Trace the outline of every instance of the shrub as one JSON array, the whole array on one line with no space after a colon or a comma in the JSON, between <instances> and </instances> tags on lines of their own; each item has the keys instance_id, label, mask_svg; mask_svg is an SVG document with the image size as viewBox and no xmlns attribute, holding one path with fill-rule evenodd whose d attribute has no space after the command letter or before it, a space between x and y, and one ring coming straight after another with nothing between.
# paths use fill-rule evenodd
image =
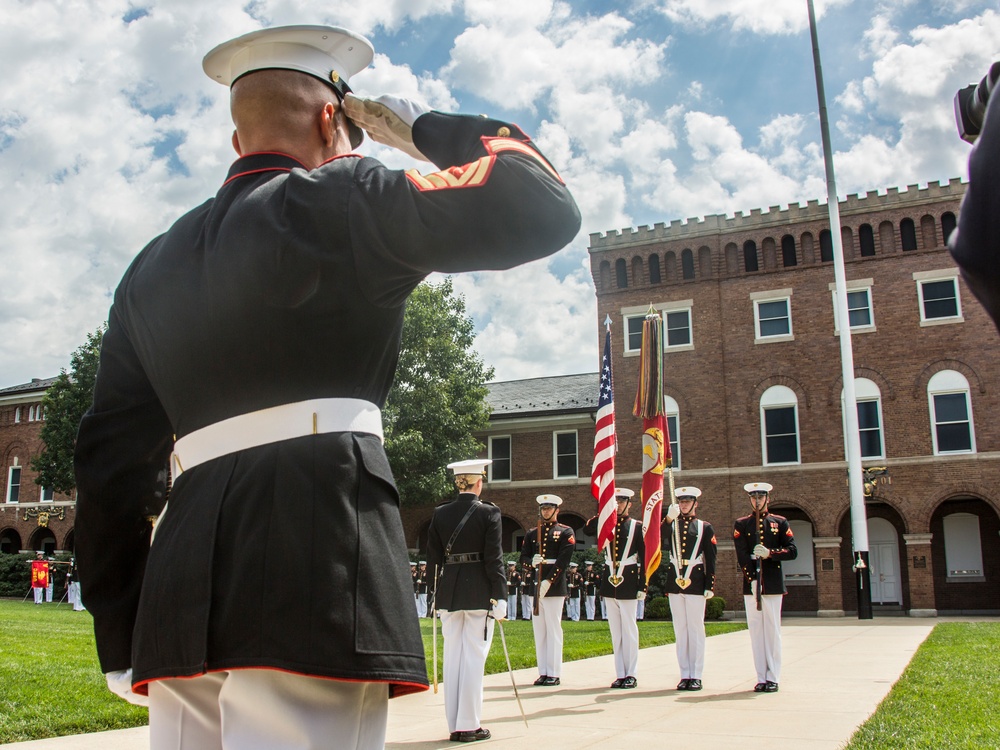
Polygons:
<instances>
[{"instance_id":1,"label":"shrub","mask_svg":"<svg viewBox=\"0 0 1000 750\"><path fill-rule=\"evenodd\" d=\"M663 596L647 598L644 617L651 620L670 620L671 618L668 600Z\"/></svg>"},{"instance_id":2,"label":"shrub","mask_svg":"<svg viewBox=\"0 0 1000 750\"><path fill-rule=\"evenodd\" d=\"M23 598L30 592L31 584L31 563L34 559L34 555L30 553L20 553L16 554L0 554L0 597ZM50 572L54 581L53 601L59 601L65 592L65 578L67 566L63 565L51 565ZM68 561L71 555L65 553L54 556L57 561Z\"/></svg>"},{"instance_id":3,"label":"shrub","mask_svg":"<svg viewBox=\"0 0 1000 750\"><path fill-rule=\"evenodd\" d=\"M710 599L706 603L706 611L705 620L719 620L723 615L725 607L725 600L720 596L717 595Z\"/></svg>"}]
</instances>

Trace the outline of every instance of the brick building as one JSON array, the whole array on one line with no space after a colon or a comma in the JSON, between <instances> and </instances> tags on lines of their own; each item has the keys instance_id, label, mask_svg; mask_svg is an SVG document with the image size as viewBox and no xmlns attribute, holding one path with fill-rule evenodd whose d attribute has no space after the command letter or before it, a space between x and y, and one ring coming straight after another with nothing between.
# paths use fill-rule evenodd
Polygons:
<instances>
[{"instance_id":1,"label":"brick building","mask_svg":"<svg viewBox=\"0 0 1000 750\"><path fill-rule=\"evenodd\" d=\"M40 436L44 415L41 402L47 388L55 382L55 377L0 389L0 458L4 482L0 504L0 554L31 550L41 550L47 553L73 549L74 502L71 498L38 485L30 464L43 448Z\"/></svg>"},{"instance_id":2,"label":"brick building","mask_svg":"<svg viewBox=\"0 0 1000 750\"><path fill-rule=\"evenodd\" d=\"M785 611L833 616L857 610L842 406L839 328L834 309L832 249L826 205L811 203L591 235L590 255L600 321L611 316L615 349L613 357L619 443L618 484L638 489L641 469L640 422L630 414L636 386L641 319L652 305L665 321L665 392L675 450L676 483L702 487L701 515L721 529L718 589L732 608L742 608L734 548L728 534L733 519L750 511L742 486L749 480L774 484L773 509L791 519L801 554L785 568L790 590ZM996 329L961 281L945 247L965 187L955 179L949 183L849 196L840 205L864 467L887 467L891 484L876 484L866 503L875 612L1000 612L1000 359ZM505 516L505 544L512 544L534 521L533 496L555 491L567 500L560 517L574 526L595 512L589 489L597 376L593 374L493 384L494 415L484 441L502 468L487 490ZM429 510L407 513L409 537L419 547ZM576 441L576 475L567 453ZM600 337L595 337L595 363L599 359Z\"/></svg>"}]
</instances>

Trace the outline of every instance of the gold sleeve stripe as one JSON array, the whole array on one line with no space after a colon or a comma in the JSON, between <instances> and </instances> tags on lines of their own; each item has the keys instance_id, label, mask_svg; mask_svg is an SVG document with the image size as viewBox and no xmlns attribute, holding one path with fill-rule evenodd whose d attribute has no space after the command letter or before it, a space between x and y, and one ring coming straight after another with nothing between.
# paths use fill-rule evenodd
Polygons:
<instances>
[{"instance_id":1,"label":"gold sleeve stripe","mask_svg":"<svg viewBox=\"0 0 1000 750\"><path fill-rule=\"evenodd\" d=\"M426 175L422 175L416 170L408 170L405 175L420 191L427 191L476 187L486 183L496 157L491 155L482 157L474 162L458 167L454 167Z\"/></svg>"},{"instance_id":2,"label":"gold sleeve stripe","mask_svg":"<svg viewBox=\"0 0 1000 750\"><path fill-rule=\"evenodd\" d=\"M504 151L514 151L532 158L538 162L558 180L563 183L562 179L556 171L541 154L522 141L505 138L491 138L487 139L483 139L484 145L490 152L495 154Z\"/></svg>"}]
</instances>

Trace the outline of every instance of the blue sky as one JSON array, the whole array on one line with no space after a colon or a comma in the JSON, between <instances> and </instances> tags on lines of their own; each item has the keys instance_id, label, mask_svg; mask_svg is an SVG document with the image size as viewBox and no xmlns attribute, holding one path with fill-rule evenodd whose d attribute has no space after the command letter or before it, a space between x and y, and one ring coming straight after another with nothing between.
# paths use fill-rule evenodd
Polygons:
<instances>
[{"instance_id":1,"label":"blue sky","mask_svg":"<svg viewBox=\"0 0 1000 750\"><path fill-rule=\"evenodd\" d=\"M220 41L265 25L330 22L368 35L377 49L374 64L351 81L358 94L401 94L446 111L481 112L512 120L530 133L567 180L583 212L583 227L577 240L554 257L505 273L465 274L454 279L477 325L477 349L499 380L596 371L600 354L596 304L587 253L589 234L646 224L826 198L806 0L506 0L364 0L149 1L0 0L0 75L0 187L4 295L0 296L0 387L57 374L88 333L106 319L110 294L136 251L188 209L215 193L232 159L226 91L201 73L201 56ZM968 146L957 138L951 103L956 89L978 80L1000 55L1000 15L996 3L977 0L816 0L839 194L965 177ZM424 166L369 141L360 149L394 167Z\"/></svg>"}]
</instances>

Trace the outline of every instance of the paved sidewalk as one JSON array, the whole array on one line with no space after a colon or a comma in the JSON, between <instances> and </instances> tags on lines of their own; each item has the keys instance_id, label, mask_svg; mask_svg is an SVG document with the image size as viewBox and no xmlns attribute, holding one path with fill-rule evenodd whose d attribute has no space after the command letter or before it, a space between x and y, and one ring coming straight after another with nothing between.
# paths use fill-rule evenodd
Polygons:
<instances>
[{"instance_id":1,"label":"paved sidewalk","mask_svg":"<svg viewBox=\"0 0 1000 750\"><path fill-rule=\"evenodd\" d=\"M709 637L703 692L676 692L678 676L674 645L641 650L637 690L608 690L614 675L612 656L565 663L560 688L534 688L535 669L514 672L529 726L522 721L507 673L486 677L483 723L494 735L482 748L536 747L581 749L613 746L632 748L696 744L702 746L737 746L742 750L837 750L876 708L939 619L887 618L877 620L784 618L781 691L773 694L753 694L755 678L747 632ZM448 741L442 692L427 692L390 701L387 749L392 750L425 750L460 747ZM145 750L148 746L147 728L125 730L10 744L11 750Z\"/></svg>"}]
</instances>

